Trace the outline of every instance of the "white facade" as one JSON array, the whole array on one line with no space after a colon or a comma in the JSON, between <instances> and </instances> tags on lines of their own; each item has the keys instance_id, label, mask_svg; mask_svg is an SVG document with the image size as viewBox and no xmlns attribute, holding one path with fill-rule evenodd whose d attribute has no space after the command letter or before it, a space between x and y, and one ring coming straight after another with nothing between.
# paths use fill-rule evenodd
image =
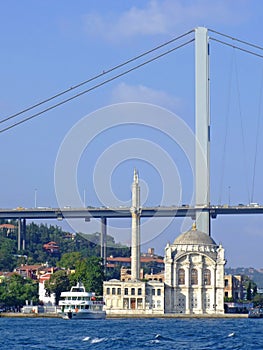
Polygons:
<instances>
[{"instance_id":1,"label":"white facade","mask_svg":"<svg viewBox=\"0 0 263 350\"><path fill-rule=\"evenodd\" d=\"M104 290L103 292L105 304L105 309L107 314L129 315L136 314L164 314L164 283L156 281L150 281L146 282L140 281L128 281L124 282L117 280L111 280L104 283Z\"/></svg>"},{"instance_id":2,"label":"white facade","mask_svg":"<svg viewBox=\"0 0 263 350\"><path fill-rule=\"evenodd\" d=\"M173 244L167 244L165 251L165 313L171 313L194 314L220 314L224 313L224 267L225 263L224 256L224 249L216 244L211 237L193 227L193 229L182 234L175 240Z\"/></svg>"},{"instance_id":3,"label":"white facade","mask_svg":"<svg viewBox=\"0 0 263 350\"><path fill-rule=\"evenodd\" d=\"M55 297L55 293L52 293L49 297L47 294L45 287L45 281L43 278L40 282L39 280L39 290L38 292L39 296L39 300L45 305L55 306L56 304Z\"/></svg>"}]
</instances>

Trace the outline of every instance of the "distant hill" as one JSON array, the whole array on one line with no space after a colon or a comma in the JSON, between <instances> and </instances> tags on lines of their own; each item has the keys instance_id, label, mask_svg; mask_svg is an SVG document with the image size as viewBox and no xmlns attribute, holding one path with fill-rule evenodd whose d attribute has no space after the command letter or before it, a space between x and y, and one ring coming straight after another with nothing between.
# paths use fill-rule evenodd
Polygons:
<instances>
[{"instance_id":1,"label":"distant hill","mask_svg":"<svg viewBox=\"0 0 263 350\"><path fill-rule=\"evenodd\" d=\"M14 268L22 264L27 264L29 265L48 262L50 266L55 266L64 253L76 252L80 252L83 257L100 256L100 233L96 232L91 234L77 233L73 234L68 232L63 232L61 227L43 224L38 225L32 222L26 226L25 248L17 251L17 223L12 221L12 230L6 226L6 222L0 222L0 224L5 224L0 227L0 271L13 271ZM130 257L130 247L115 242L113 236L107 235L107 255Z\"/></svg>"},{"instance_id":2,"label":"distant hill","mask_svg":"<svg viewBox=\"0 0 263 350\"><path fill-rule=\"evenodd\" d=\"M242 274L247 276L256 283L258 288L263 288L263 269L258 270L254 268L250 267L248 268L242 267L239 267L235 268L225 268L225 273L227 274L238 275Z\"/></svg>"}]
</instances>

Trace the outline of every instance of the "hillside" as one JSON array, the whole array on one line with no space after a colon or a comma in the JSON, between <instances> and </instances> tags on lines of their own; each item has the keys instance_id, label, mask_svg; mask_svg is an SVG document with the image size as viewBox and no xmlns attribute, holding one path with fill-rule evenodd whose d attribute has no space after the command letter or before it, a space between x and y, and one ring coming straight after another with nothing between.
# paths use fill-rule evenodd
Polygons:
<instances>
[{"instance_id":1,"label":"hillside","mask_svg":"<svg viewBox=\"0 0 263 350\"><path fill-rule=\"evenodd\" d=\"M26 228L25 246L23 250L17 251L17 233L16 222L12 222L15 228L12 230L0 229L0 271L11 271L17 266L23 264L28 264L28 265L48 262L50 266L55 266L63 254L73 252L80 252L83 257L100 256L100 233L96 232L91 234L78 233L74 234L62 231L61 227L42 224L38 225L34 223L30 223ZM126 257L130 257L130 248L115 242L114 237L107 235L107 255L121 256ZM52 242L50 246L47 244Z\"/></svg>"},{"instance_id":2,"label":"hillside","mask_svg":"<svg viewBox=\"0 0 263 350\"><path fill-rule=\"evenodd\" d=\"M263 288L263 272L262 270L258 270L254 268L251 267L247 268L243 267L239 267L237 268L226 268L225 271L226 274L231 274L236 275L240 274L248 276L248 277L256 283L258 288Z\"/></svg>"}]
</instances>

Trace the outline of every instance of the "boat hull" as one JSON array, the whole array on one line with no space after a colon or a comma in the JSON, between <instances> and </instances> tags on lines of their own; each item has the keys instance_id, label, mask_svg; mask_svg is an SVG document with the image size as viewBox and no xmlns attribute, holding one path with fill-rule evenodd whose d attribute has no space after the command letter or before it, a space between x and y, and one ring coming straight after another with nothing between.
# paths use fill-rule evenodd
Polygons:
<instances>
[{"instance_id":1,"label":"boat hull","mask_svg":"<svg viewBox=\"0 0 263 350\"><path fill-rule=\"evenodd\" d=\"M263 318L263 309L261 308L256 308L251 310L250 309L248 316L250 318Z\"/></svg>"},{"instance_id":2,"label":"boat hull","mask_svg":"<svg viewBox=\"0 0 263 350\"><path fill-rule=\"evenodd\" d=\"M66 312L62 313L62 318L67 319L105 319L106 315L106 312L104 311L97 311L91 312L93 311L84 312L78 311L80 312Z\"/></svg>"}]
</instances>

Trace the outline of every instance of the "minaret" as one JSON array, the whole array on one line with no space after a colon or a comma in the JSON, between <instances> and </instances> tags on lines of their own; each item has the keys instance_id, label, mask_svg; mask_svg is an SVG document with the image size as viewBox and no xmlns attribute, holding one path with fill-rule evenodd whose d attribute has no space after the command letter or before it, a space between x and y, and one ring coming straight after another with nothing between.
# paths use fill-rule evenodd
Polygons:
<instances>
[{"instance_id":1,"label":"minaret","mask_svg":"<svg viewBox=\"0 0 263 350\"><path fill-rule=\"evenodd\" d=\"M140 277L140 216L141 212L140 203L140 191L138 174L135 168L134 170L134 174L132 186L132 205L130 209L132 217L132 229L131 252L131 276L133 280L138 280Z\"/></svg>"}]
</instances>

